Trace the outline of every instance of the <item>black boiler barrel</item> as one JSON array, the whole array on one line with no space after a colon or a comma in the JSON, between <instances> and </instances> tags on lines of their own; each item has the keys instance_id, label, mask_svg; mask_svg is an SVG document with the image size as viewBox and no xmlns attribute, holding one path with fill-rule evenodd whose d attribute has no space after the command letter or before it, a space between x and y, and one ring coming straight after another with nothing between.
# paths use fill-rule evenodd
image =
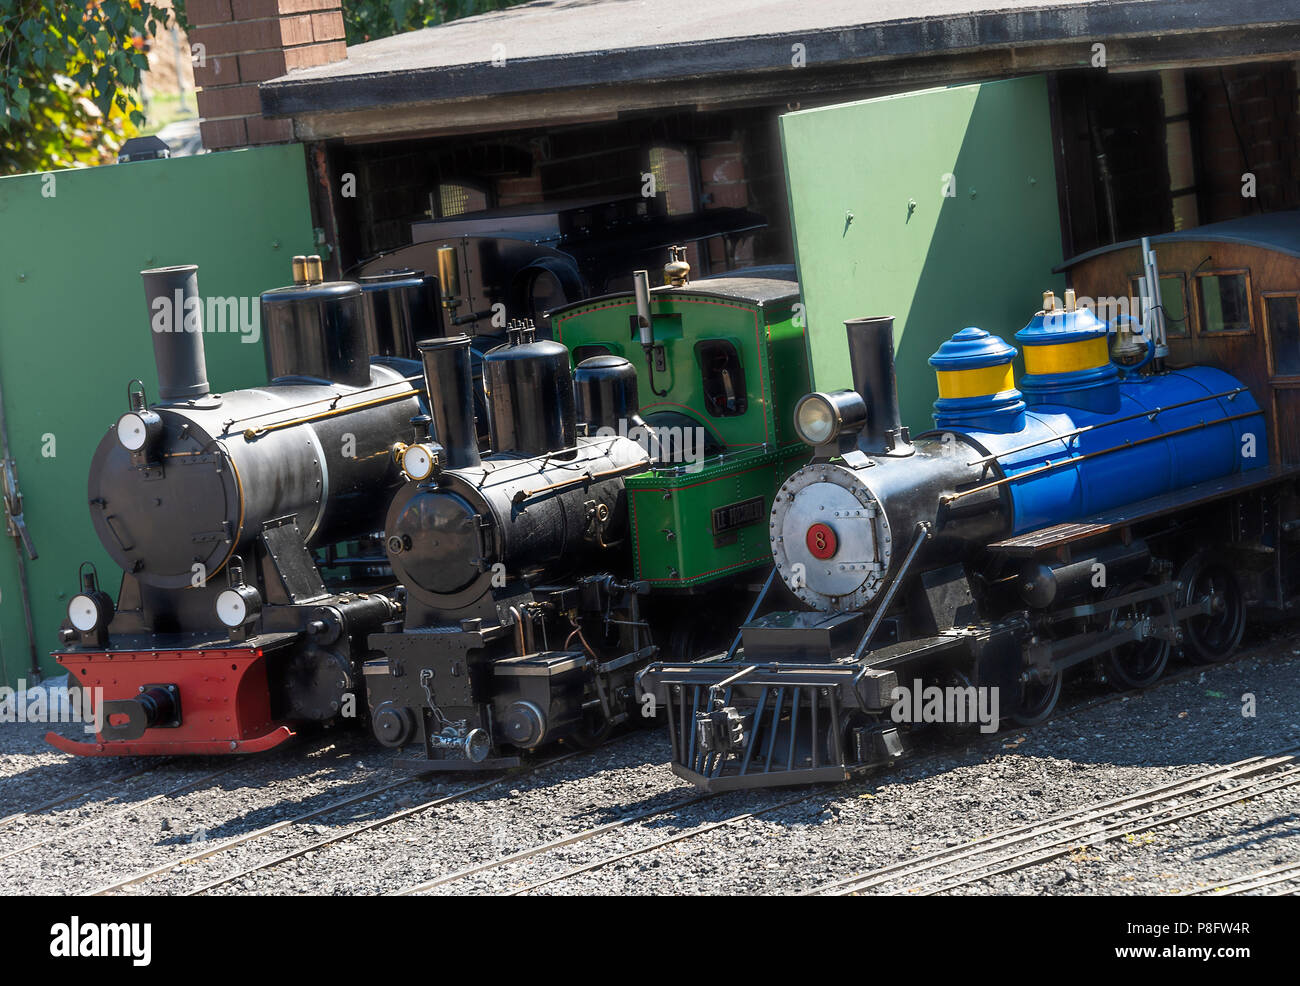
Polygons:
<instances>
[{"instance_id":1,"label":"black boiler barrel","mask_svg":"<svg viewBox=\"0 0 1300 986\"><path fill-rule=\"evenodd\" d=\"M148 308L160 397L165 402L192 400L209 394L204 348L202 300L197 289L197 265L183 265L141 271Z\"/></svg>"}]
</instances>

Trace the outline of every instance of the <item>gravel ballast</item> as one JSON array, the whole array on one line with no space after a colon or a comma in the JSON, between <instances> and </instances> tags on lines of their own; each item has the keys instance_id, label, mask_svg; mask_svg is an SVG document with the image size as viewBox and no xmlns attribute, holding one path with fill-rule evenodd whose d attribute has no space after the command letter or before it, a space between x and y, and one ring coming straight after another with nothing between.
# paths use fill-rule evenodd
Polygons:
<instances>
[{"instance_id":1,"label":"gravel ballast","mask_svg":"<svg viewBox=\"0 0 1300 986\"><path fill-rule=\"evenodd\" d=\"M891 769L842 785L728 793L707 798L670 773L668 737L660 731L635 731L601 747L509 775L411 777L387 766L393 755L358 732L323 733L262 756L152 762L139 759L72 759L45 746L43 725L0 724L0 819L72 795L67 801L0 824L0 893L86 893L155 868L161 872L120 892L159 895L207 890L216 894L376 894L436 883L428 892L581 894L796 893L1067 811L1192 776L1207 768L1300 744L1300 634L1293 630L1254 641L1236 661L1106 703L1104 686L1080 683L1062 701L1079 707L1034 730L1010 730L963 745L939 745ZM958 887L958 894L1169 894L1203 889L1300 858L1300 787L1285 787L1139 834L1092 845L1085 838L1064 857ZM261 835L214 854L226 840L266 829ZM906 885L883 885L868 892L907 892ZM383 789L382 793L338 807L336 803ZM568 751L555 748L540 758L548 761ZM1262 892L1296 890L1296 882Z\"/></svg>"}]
</instances>

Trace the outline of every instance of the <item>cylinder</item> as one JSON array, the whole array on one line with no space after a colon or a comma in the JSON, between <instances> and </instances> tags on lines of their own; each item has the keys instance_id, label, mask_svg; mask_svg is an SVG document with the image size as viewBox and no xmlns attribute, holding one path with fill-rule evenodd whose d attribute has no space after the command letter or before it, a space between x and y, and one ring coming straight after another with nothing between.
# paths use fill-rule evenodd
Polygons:
<instances>
[{"instance_id":1,"label":"cylinder","mask_svg":"<svg viewBox=\"0 0 1300 986\"><path fill-rule=\"evenodd\" d=\"M1040 562L1028 562L1022 567L1019 591L1022 599L1029 606L1041 609L1080 598L1092 591L1099 592L1108 588L1118 588L1146 573L1151 567L1151 556L1146 542L1138 540L1128 545L1116 545L1105 547L1083 559L1064 564L1051 565Z\"/></svg>"},{"instance_id":2,"label":"cylinder","mask_svg":"<svg viewBox=\"0 0 1300 986\"><path fill-rule=\"evenodd\" d=\"M481 461L477 441L472 382L471 339L462 334L419 343L435 438L443 447L446 467L452 469L478 467Z\"/></svg>"},{"instance_id":3,"label":"cylinder","mask_svg":"<svg viewBox=\"0 0 1300 986\"><path fill-rule=\"evenodd\" d=\"M141 271L149 314L160 397L163 402L192 400L209 394L203 338L202 300L197 289L197 265L183 265Z\"/></svg>"},{"instance_id":4,"label":"cylinder","mask_svg":"<svg viewBox=\"0 0 1300 986\"><path fill-rule=\"evenodd\" d=\"M553 341L532 341L496 347L484 356L484 374L491 421L493 451L535 456L573 448L576 434L573 378L567 347Z\"/></svg>"},{"instance_id":5,"label":"cylinder","mask_svg":"<svg viewBox=\"0 0 1300 986\"><path fill-rule=\"evenodd\" d=\"M893 316L853 319L845 322L849 350L851 371L854 389L861 395L867 407L867 423L863 436L868 451L888 451L894 447L893 435L899 434L902 424L897 395L893 335Z\"/></svg>"},{"instance_id":6,"label":"cylinder","mask_svg":"<svg viewBox=\"0 0 1300 986\"><path fill-rule=\"evenodd\" d=\"M416 358L416 342L442 335L438 313L437 282L420 271L401 269L360 277L365 321L367 349L371 357L385 357Z\"/></svg>"},{"instance_id":7,"label":"cylinder","mask_svg":"<svg viewBox=\"0 0 1300 986\"><path fill-rule=\"evenodd\" d=\"M268 373L272 380L288 377L304 377L356 386L367 386L370 381L370 368L361 287L355 282L342 281L297 285L267 291L261 295L261 309Z\"/></svg>"},{"instance_id":8,"label":"cylinder","mask_svg":"<svg viewBox=\"0 0 1300 986\"><path fill-rule=\"evenodd\" d=\"M602 427L624 435L635 425L640 425L637 373L631 362L620 356L607 354L588 358L579 363L574 374L574 385L578 419L587 425L589 434L596 434Z\"/></svg>"}]
</instances>

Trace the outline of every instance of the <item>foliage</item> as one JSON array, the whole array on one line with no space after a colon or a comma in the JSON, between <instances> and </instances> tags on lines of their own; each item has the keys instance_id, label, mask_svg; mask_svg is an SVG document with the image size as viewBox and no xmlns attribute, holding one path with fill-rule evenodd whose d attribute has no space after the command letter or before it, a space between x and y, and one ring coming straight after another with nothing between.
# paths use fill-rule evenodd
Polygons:
<instances>
[{"instance_id":1,"label":"foliage","mask_svg":"<svg viewBox=\"0 0 1300 986\"><path fill-rule=\"evenodd\" d=\"M504 9L527 0L342 0L347 44L353 45L482 13Z\"/></svg>"},{"instance_id":2,"label":"foliage","mask_svg":"<svg viewBox=\"0 0 1300 986\"><path fill-rule=\"evenodd\" d=\"M0 174L14 174L111 162L124 141L145 121L134 94L148 65L144 46L167 27L172 12L146 0L0 0L0 161ZM348 45L509 7L526 0L342 0ZM184 0L174 0L175 19L182 28L188 28Z\"/></svg>"},{"instance_id":3,"label":"foliage","mask_svg":"<svg viewBox=\"0 0 1300 986\"><path fill-rule=\"evenodd\" d=\"M167 25L169 11L144 0L0 0L0 175L112 161L119 146L145 120L132 95L148 65L143 44Z\"/></svg>"}]
</instances>

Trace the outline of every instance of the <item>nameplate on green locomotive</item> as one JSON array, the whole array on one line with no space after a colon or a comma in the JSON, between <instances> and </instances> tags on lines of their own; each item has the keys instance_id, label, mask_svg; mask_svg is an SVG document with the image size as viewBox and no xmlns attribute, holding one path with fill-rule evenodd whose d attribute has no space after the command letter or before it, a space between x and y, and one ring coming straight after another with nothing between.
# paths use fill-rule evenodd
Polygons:
<instances>
[{"instance_id":1,"label":"nameplate on green locomotive","mask_svg":"<svg viewBox=\"0 0 1300 986\"><path fill-rule=\"evenodd\" d=\"M762 521L766 517L765 501L762 496L745 500L712 509L712 532L715 536Z\"/></svg>"}]
</instances>

